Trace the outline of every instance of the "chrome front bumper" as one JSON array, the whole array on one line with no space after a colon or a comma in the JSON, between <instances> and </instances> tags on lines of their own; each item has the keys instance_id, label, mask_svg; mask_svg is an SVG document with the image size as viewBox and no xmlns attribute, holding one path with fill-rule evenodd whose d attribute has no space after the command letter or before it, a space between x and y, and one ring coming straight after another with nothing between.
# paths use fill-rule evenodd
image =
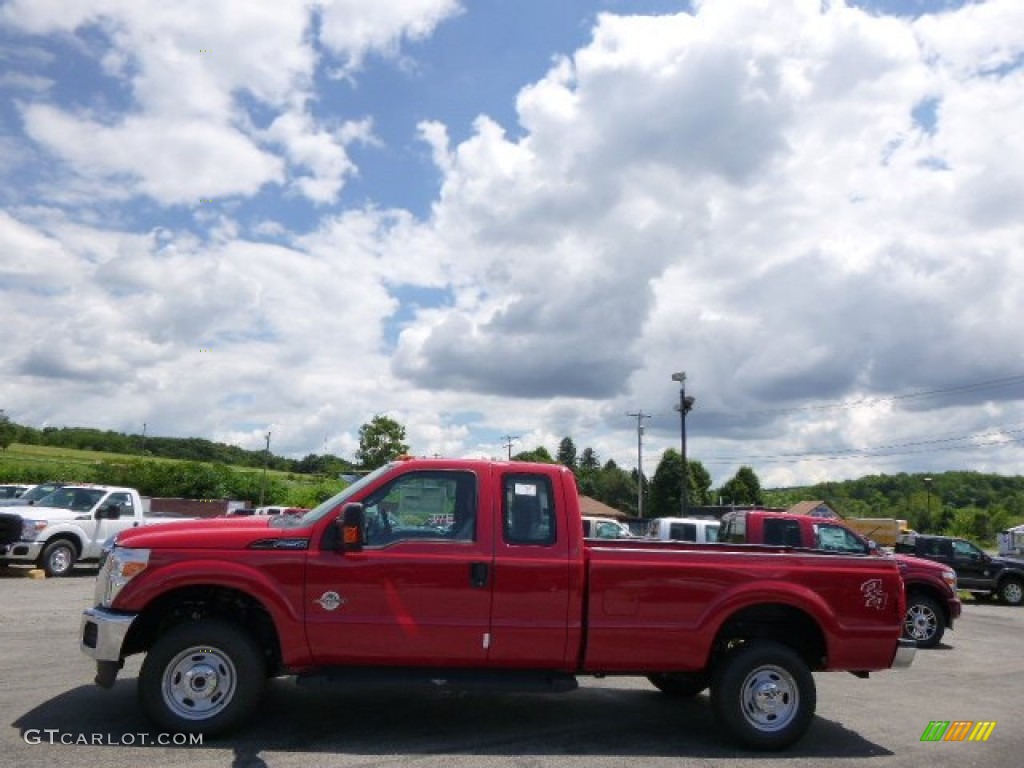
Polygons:
<instances>
[{"instance_id":1,"label":"chrome front bumper","mask_svg":"<svg viewBox=\"0 0 1024 768\"><path fill-rule=\"evenodd\" d=\"M916 641L904 638L899 638L898 645L892 664L892 669L903 669L908 667L912 664L917 648Z\"/></svg>"},{"instance_id":2,"label":"chrome front bumper","mask_svg":"<svg viewBox=\"0 0 1024 768\"><path fill-rule=\"evenodd\" d=\"M120 662L124 640L137 615L116 613L100 607L92 607L83 612L80 635L80 647L82 652L99 662Z\"/></svg>"}]
</instances>

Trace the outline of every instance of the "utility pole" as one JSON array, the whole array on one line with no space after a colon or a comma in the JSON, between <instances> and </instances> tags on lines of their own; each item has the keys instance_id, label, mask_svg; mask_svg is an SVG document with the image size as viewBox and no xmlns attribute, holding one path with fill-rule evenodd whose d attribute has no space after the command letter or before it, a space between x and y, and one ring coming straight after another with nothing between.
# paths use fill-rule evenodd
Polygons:
<instances>
[{"instance_id":1,"label":"utility pole","mask_svg":"<svg viewBox=\"0 0 1024 768\"><path fill-rule=\"evenodd\" d=\"M501 437L503 441L503 446L507 448L507 452L508 460L511 460L512 456L511 451L512 446L519 438L519 436L505 435Z\"/></svg>"},{"instance_id":2,"label":"utility pole","mask_svg":"<svg viewBox=\"0 0 1024 768\"><path fill-rule=\"evenodd\" d=\"M643 518L643 490L644 480L642 464L642 438L644 429L643 424L643 419L650 419L652 415L644 413L642 410L634 413L628 413L625 415L636 418L637 422L637 449L638 457L637 461L638 465L637 471L638 483L638 517Z\"/></svg>"},{"instance_id":3,"label":"utility pole","mask_svg":"<svg viewBox=\"0 0 1024 768\"><path fill-rule=\"evenodd\" d=\"M260 490L259 502L258 506L261 507L264 505L264 498L270 452L269 451L271 432L268 431L265 437L266 442L264 464Z\"/></svg>"}]
</instances>

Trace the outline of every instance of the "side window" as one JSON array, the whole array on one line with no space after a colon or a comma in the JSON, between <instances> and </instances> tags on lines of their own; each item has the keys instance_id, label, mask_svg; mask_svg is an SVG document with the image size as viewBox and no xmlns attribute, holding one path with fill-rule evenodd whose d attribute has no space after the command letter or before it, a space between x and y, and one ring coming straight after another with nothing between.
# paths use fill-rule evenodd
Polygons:
<instances>
[{"instance_id":1,"label":"side window","mask_svg":"<svg viewBox=\"0 0 1024 768\"><path fill-rule=\"evenodd\" d=\"M723 520L720 532L720 539L725 542L734 543L746 543L746 533L745 529L746 517L742 514L738 514Z\"/></svg>"},{"instance_id":2,"label":"side window","mask_svg":"<svg viewBox=\"0 0 1024 768\"><path fill-rule=\"evenodd\" d=\"M719 526L710 524L705 527L705 542L712 543L718 542Z\"/></svg>"},{"instance_id":3,"label":"side window","mask_svg":"<svg viewBox=\"0 0 1024 768\"><path fill-rule=\"evenodd\" d=\"M366 523L365 540L368 547L385 546L402 540L474 541L476 533L477 492L475 475L468 472L409 472L375 492L364 501Z\"/></svg>"},{"instance_id":4,"label":"side window","mask_svg":"<svg viewBox=\"0 0 1024 768\"><path fill-rule=\"evenodd\" d=\"M547 476L522 473L504 475L503 481L503 536L506 543L511 544L551 546L555 543L557 534L552 489L550 480Z\"/></svg>"},{"instance_id":5,"label":"side window","mask_svg":"<svg viewBox=\"0 0 1024 768\"><path fill-rule=\"evenodd\" d=\"M696 542L697 538L697 529L695 524L689 523L674 523L670 525L669 539L677 541Z\"/></svg>"},{"instance_id":6,"label":"side window","mask_svg":"<svg viewBox=\"0 0 1024 768\"><path fill-rule=\"evenodd\" d=\"M773 518L768 518L763 520L765 544L791 546L801 546L800 532L798 521Z\"/></svg>"},{"instance_id":7,"label":"side window","mask_svg":"<svg viewBox=\"0 0 1024 768\"><path fill-rule=\"evenodd\" d=\"M974 545L968 542L959 540L953 540L952 544L954 556L958 559L971 560L981 560L981 551L977 549Z\"/></svg>"},{"instance_id":8,"label":"side window","mask_svg":"<svg viewBox=\"0 0 1024 768\"><path fill-rule=\"evenodd\" d=\"M824 524L817 524L815 528L817 549L847 553L866 554L867 549L865 544L848 530L840 526Z\"/></svg>"},{"instance_id":9,"label":"side window","mask_svg":"<svg viewBox=\"0 0 1024 768\"><path fill-rule=\"evenodd\" d=\"M122 517L134 517L134 510L131 495L123 492L118 492L110 495L102 506L107 506L114 504L120 506Z\"/></svg>"}]
</instances>

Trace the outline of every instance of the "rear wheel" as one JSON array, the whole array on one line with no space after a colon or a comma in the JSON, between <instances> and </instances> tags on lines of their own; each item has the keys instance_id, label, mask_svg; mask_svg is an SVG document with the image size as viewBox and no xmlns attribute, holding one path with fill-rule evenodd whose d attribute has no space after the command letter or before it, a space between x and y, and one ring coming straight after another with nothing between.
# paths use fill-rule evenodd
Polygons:
<instances>
[{"instance_id":1,"label":"rear wheel","mask_svg":"<svg viewBox=\"0 0 1024 768\"><path fill-rule=\"evenodd\" d=\"M664 673L648 676L648 680L661 692L674 697L692 697L698 695L709 686L710 676L703 671L685 672Z\"/></svg>"},{"instance_id":2,"label":"rear wheel","mask_svg":"<svg viewBox=\"0 0 1024 768\"><path fill-rule=\"evenodd\" d=\"M1001 600L1009 605L1018 606L1024 603L1024 582L1016 578L1006 578L999 586L998 592Z\"/></svg>"},{"instance_id":3,"label":"rear wheel","mask_svg":"<svg viewBox=\"0 0 1024 768\"><path fill-rule=\"evenodd\" d=\"M907 607L903 624L903 637L914 640L918 648L932 648L939 644L943 636L945 627L941 610L936 601L926 595L910 595L907 600Z\"/></svg>"},{"instance_id":4,"label":"rear wheel","mask_svg":"<svg viewBox=\"0 0 1024 768\"><path fill-rule=\"evenodd\" d=\"M805 733L813 718L816 706L816 687L809 667L794 651L778 642L759 640L748 644L726 657L716 671L711 688L711 702L716 714L732 735L747 747L763 750L780 750L792 745Z\"/></svg>"},{"instance_id":5,"label":"rear wheel","mask_svg":"<svg viewBox=\"0 0 1024 768\"><path fill-rule=\"evenodd\" d=\"M258 647L249 635L235 625L219 619L207 619L176 626L158 639L145 658L139 674L138 693L143 710L167 731L217 734L236 726L249 715L258 703L265 679L265 663Z\"/></svg>"},{"instance_id":6,"label":"rear wheel","mask_svg":"<svg viewBox=\"0 0 1024 768\"><path fill-rule=\"evenodd\" d=\"M71 572L78 555L77 549L73 543L65 539L58 539L46 545L40 557L39 565L44 571L47 577L53 578L66 576Z\"/></svg>"}]
</instances>

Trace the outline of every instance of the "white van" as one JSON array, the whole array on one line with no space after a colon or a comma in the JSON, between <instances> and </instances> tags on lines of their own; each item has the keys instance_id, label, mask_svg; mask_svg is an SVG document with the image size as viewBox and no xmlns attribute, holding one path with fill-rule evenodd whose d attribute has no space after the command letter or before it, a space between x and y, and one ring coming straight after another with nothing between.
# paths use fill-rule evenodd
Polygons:
<instances>
[{"instance_id":1,"label":"white van","mask_svg":"<svg viewBox=\"0 0 1024 768\"><path fill-rule=\"evenodd\" d=\"M709 518L691 518L670 517L656 519L651 529L651 535L655 538L665 541L679 541L699 543L713 543L718 541L718 535L720 524L720 520Z\"/></svg>"}]
</instances>

